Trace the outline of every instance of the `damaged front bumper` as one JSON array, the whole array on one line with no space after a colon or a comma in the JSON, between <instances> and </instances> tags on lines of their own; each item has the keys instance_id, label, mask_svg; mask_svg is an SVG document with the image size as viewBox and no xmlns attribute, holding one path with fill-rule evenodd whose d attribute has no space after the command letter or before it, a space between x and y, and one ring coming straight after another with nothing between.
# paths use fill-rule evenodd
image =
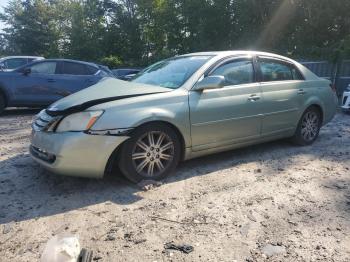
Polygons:
<instances>
[{"instance_id":1,"label":"damaged front bumper","mask_svg":"<svg viewBox=\"0 0 350 262\"><path fill-rule=\"evenodd\" d=\"M81 132L64 132L60 133L40 131L33 130L31 139L30 154L33 159L45 168L57 174L93 178L102 178L104 174L109 159L112 154L123 142L129 138L128 136L94 135Z\"/></svg>"}]
</instances>

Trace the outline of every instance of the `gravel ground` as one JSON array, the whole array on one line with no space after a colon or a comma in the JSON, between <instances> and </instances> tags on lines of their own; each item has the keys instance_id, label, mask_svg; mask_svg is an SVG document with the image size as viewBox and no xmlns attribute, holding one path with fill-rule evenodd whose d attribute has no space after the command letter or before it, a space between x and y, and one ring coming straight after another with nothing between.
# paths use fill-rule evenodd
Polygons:
<instances>
[{"instance_id":1,"label":"gravel ground","mask_svg":"<svg viewBox=\"0 0 350 262\"><path fill-rule=\"evenodd\" d=\"M146 191L117 176L98 180L93 180L55 176L45 171L32 161L27 152L29 141L31 119L35 111L12 110L0 117L0 261L38 261L47 241L55 235L64 232L79 235L80 245L94 251L94 261L332 261L350 261L350 115L338 114L332 122L322 129L319 138L312 147L296 147L286 141L279 141L214 155L182 163L175 174L158 185ZM164 244L172 241L176 244L187 244L194 247L194 251L188 254L179 251L164 249Z\"/></svg>"}]
</instances>

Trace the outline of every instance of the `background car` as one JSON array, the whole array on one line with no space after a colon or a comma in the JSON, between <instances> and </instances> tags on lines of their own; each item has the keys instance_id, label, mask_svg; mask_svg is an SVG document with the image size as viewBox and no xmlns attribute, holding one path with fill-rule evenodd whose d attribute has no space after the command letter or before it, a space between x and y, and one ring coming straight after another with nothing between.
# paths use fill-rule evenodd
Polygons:
<instances>
[{"instance_id":1,"label":"background car","mask_svg":"<svg viewBox=\"0 0 350 262\"><path fill-rule=\"evenodd\" d=\"M37 61L21 67L13 71L0 73L0 113L7 107L31 107L46 106L66 96L81 90L95 84L105 77L114 77L113 73L105 67L90 63L79 61L63 59L47 59L43 60Z\"/></svg>"},{"instance_id":2,"label":"background car","mask_svg":"<svg viewBox=\"0 0 350 262\"><path fill-rule=\"evenodd\" d=\"M344 112L349 113L350 111L350 84L346 89L343 94L342 100L341 100L342 102L341 107Z\"/></svg>"},{"instance_id":3,"label":"background car","mask_svg":"<svg viewBox=\"0 0 350 262\"><path fill-rule=\"evenodd\" d=\"M8 71L13 70L17 68L32 62L37 60L41 60L45 58L44 57L32 56L10 56L6 57L0 58L0 71Z\"/></svg>"},{"instance_id":4,"label":"background car","mask_svg":"<svg viewBox=\"0 0 350 262\"><path fill-rule=\"evenodd\" d=\"M122 68L118 69L113 69L112 71L117 78L123 80L128 81L134 76L141 71L141 69L135 68Z\"/></svg>"}]
</instances>

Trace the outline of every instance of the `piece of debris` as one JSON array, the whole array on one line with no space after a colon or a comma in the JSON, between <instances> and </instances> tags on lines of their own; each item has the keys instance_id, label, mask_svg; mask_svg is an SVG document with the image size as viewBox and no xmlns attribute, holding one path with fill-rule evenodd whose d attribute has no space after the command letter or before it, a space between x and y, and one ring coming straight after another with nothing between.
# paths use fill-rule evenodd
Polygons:
<instances>
[{"instance_id":1,"label":"piece of debris","mask_svg":"<svg viewBox=\"0 0 350 262\"><path fill-rule=\"evenodd\" d=\"M150 180L143 180L137 184L139 188L140 187L143 191L148 191L153 189L157 187L160 187L163 183L158 181Z\"/></svg>"},{"instance_id":2,"label":"piece of debris","mask_svg":"<svg viewBox=\"0 0 350 262\"><path fill-rule=\"evenodd\" d=\"M13 222L6 224L3 226L3 234L7 234L11 232L13 227Z\"/></svg>"},{"instance_id":3,"label":"piece of debris","mask_svg":"<svg viewBox=\"0 0 350 262\"><path fill-rule=\"evenodd\" d=\"M194 249L193 246L192 246L185 244L177 245L173 243L175 242L169 242L165 244L164 247L165 250L177 250L187 254L191 253Z\"/></svg>"},{"instance_id":4,"label":"piece of debris","mask_svg":"<svg viewBox=\"0 0 350 262\"><path fill-rule=\"evenodd\" d=\"M77 262L91 262L93 257L93 251L83 248L82 249L79 255Z\"/></svg>"},{"instance_id":5,"label":"piece of debris","mask_svg":"<svg viewBox=\"0 0 350 262\"><path fill-rule=\"evenodd\" d=\"M116 240L117 237L116 232L117 234L117 230L116 228L112 228L107 232L106 236L105 241L112 241Z\"/></svg>"},{"instance_id":6,"label":"piece of debris","mask_svg":"<svg viewBox=\"0 0 350 262\"><path fill-rule=\"evenodd\" d=\"M270 256L281 254L286 252L286 248L283 246L281 246L268 244L262 248L262 253L266 255L268 257L272 257Z\"/></svg>"},{"instance_id":7,"label":"piece of debris","mask_svg":"<svg viewBox=\"0 0 350 262\"><path fill-rule=\"evenodd\" d=\"M59 234L50 239L46 244L40 262L77 262L81 251L79 241L77 237L78 236L63 234Z\"/></svg>"},{"instance_id":8,"label":"piece of debris","mask_svg":"<svg viewBox=\"0 0 350 262\"><path fill-rule=\"evenodd\" d=\"M255 216L254 216L252 212L249 212L247 215L248 219L249 219L254 222L257 222L257 220Z\"/></svg>"}]
</instances>

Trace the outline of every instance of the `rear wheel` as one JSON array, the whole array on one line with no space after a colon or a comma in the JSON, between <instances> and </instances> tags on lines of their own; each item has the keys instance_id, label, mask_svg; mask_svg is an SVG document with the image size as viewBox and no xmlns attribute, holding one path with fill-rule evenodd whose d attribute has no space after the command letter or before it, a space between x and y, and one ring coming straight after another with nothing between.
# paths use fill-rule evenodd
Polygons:
<instances>
[{"instance_id":1,"label":"rear wheel","mask_svg":"<svg viewBox=\"0 0 350 262\"><path fill-rule=\"evenodd\" d=\"M156 123L143 126L137 129L129 140L124 143L121 148L119 158L119 167L123 174L130 180L137 183L143 180L159 180L164 178L170 174L176 167L180 159L180 143L176 133L171 127L163 124Z\"/></svg>"},{"instance_id":2,"label":"rear wheel","mask_svg":"<svg viewBox=\"0 0 350 262\"><path fill-rule=\"evenodd\" d=\"M2 114L4 112L6 105L5 97L1 94L0 95L0 114Z\"/></svg>"},{"instance_id":3,"label":"rear wheel","mask_svg":"<svg viewBox=\"0 0 350 262\"><path fill-rule=\"evenodd\" d=\"M321 115L321 113L319 109L315 107L309 107L304 113L300 120L295 134L293 138L293 140L296 144L301 145L309 145L313 143L317 138L318 137L322 122Z\"/></svg>"}]
</instances>

